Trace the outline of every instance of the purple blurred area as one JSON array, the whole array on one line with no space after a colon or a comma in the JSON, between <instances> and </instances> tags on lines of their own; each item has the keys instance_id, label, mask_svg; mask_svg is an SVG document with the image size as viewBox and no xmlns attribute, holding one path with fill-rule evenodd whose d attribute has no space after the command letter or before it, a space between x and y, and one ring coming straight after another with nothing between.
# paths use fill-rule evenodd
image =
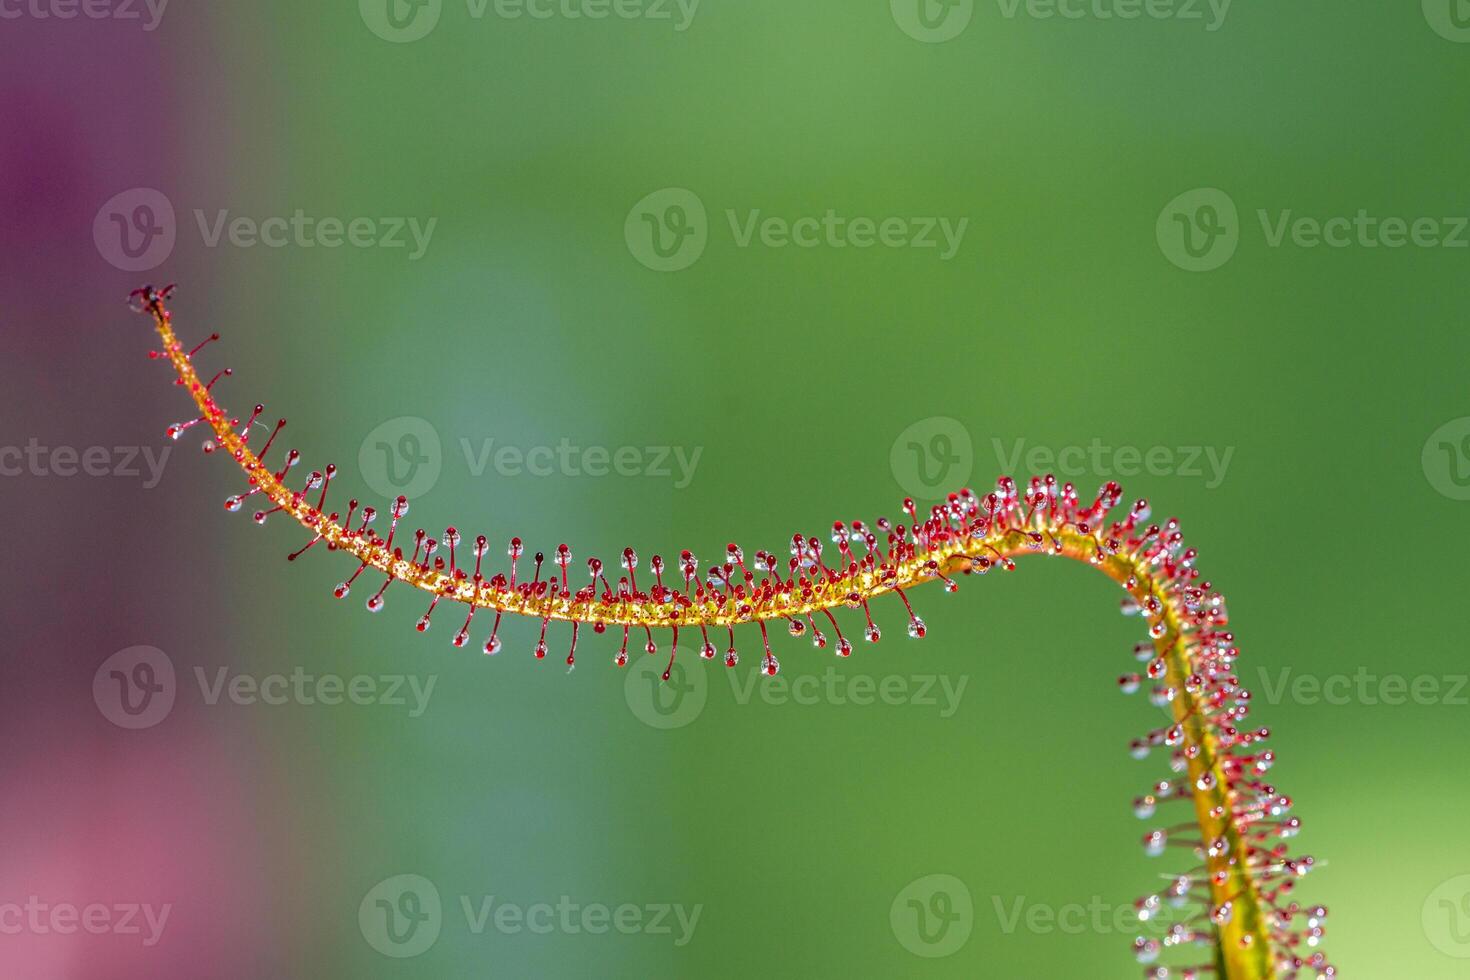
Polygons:
<instances>
[{"instance_id":1,"label":"purple blurred area","mask_svg":"<svg viewBox=\"0 0 1470 980\"><path fill-rule=\"evenodd\" d=\"M189 123L173 71L181 32L126 22L43 19L26 12L0 20L0 353L4 459L0 495L11 550L0 574L5 671L0 706L0 974L8 978L131 978L224 976L252 958L249 924L261 895L250 883L261 872L250 799L241 783L248 746L232 745L179 711L162 730L122 732L87 694L102 661L131 643L165 644L179 622L211 617L209 593L201 589L184 609L166 598L185 532L168 521L164 492L151 487L143 450L163 453L166 385L139 385L139 373L160 370L146 361L147 323L126 309L123 299L140 277L107 265L93 244L91 229L101 203L131 186L169 185L176 177ZM78 477L90 451L90 465L108 475Z\"/></svg>"}]
</instances>

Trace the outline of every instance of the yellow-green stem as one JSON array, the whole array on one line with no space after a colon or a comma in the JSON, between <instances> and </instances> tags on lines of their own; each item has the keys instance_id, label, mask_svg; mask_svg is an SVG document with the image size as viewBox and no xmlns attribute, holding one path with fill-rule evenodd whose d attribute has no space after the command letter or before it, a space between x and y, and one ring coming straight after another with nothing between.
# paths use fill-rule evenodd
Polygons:
<instances>
[{"instance_id":1,"label":"yellow-green stem","mask_svg":"<svg viewBox=\"0 0 1470 980\"><path fill-rule=\"evenodd\" d=\"M1276 976L1265 908L1247 860L1247 845L1232 818L1236 805L1216 742L1184 681L1192 671L1189 645L1172 598L1155 580L1144 562L1126 553L1105 554L1097 538L1069 526L1035 525L1061 546L1059 551L1039 547L1034 539L1014 528L995 528L983 539L959 538L882 570L850 573L828 581L818 579L808 600L781 592L741 613L728 603L698 602L674 615L664 603L563 599L554 590L538 597L453 577L397 557L381 544L335 524L278 480L233 428L235 423L206 390L173 332L161 304L152 309L165 352L217 439L219 449L231 455L263 496L334 547L397 580L434 595L481 608L539 618L613 625L682 626L718 626L804 615L841 605L855 594L866 599L933 580L931 560L946 574L969 570L980 558L1056 552L1093 565L1127 588L1140 604L1151 595L1160 601L1166 632L1153 642L1167 665L1167 684L1175 693L1171 708L1175 719L1187 732L1186 743L1200 750L1186 761L1203 842L1225 839L1227 846L1219 856L1205 856L1213 905L1232 904L1230 920L1215 926L1219 942L1218 962L1226 980L1273 980Z\"/></svg>"}]
</instances>

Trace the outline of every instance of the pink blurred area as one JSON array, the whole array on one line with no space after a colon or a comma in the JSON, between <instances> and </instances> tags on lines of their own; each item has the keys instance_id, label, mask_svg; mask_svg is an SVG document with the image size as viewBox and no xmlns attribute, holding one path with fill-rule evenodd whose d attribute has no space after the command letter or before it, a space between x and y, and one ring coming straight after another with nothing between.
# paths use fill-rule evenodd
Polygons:
<instances>
[{"instance_id":1,"label":"pink blurred area","mask_svg":"<svg viewBox=\"0 0 1470 980\"><path fill-rule=\"evenodd\" d=\"M98 715L94 740L52 741L63 731L85 731L84 724L54 724L6 768L5 785L25 787L25 793L8 793L0 809L0 972L15 978L148 978L234 975L227 965L250 962L257 944L249 924L259 920L266 897L261 889L248 794L241 788L242 770L223 763L200 729L188 731L177 720L123 740L101 728L112 726ZM95 933L52 913L61 905L106 907L91 914Z\"/></svg>"},{"instance_id":2,"label":"pink blurred area","mask_svg":"<svg viewBox=\"0 0 1470 980\"><path fill-rule=\"evenodd\" d=\"M210 615L207 607L185 609L158 602L158 588L144 571L180 546L174 532L162 527L161 501L127 480L45 480L25 475L0 480L0 507L12 545L27 557L0 565L0 593L25 599L4 606L0 731L0 977L34 980L227 976L249 956L265 899L259 884L262 864L247 790L248 759L179 712L148 731L123 731L104 718L91 698L91 677L101 661L127 642L163 642L172 624ZM134 278L101 261L89 231L101 202L132 185L167 185L179 171L184 113L169 73L189 30L198 37L207 21L202 13L149 33L127 22L17 18L0 21L0 365L0 420L6 445L138 445L146 435L107 407L137 400L135 380L101 344L129 317L122 302ZM108 905L113 925L122 925L117 906L142 905L169 909L156 945L144 945L151 929L143 918L139 934L54 932L48 910L39 929L24 908L33 898L47 905ZM95 568L136 570L134 574L96 573Z\"/></svg>"}]
</instances>

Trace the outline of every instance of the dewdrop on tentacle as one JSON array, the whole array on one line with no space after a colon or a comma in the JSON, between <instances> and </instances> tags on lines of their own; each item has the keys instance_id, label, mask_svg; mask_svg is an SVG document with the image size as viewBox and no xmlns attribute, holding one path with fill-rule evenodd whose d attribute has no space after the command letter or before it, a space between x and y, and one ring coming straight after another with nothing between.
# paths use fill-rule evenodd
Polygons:
<instances>
[{"instance_id":1,"label":"dewdrop on tentacle","mask_svg":"<svg viewBox=\"0 0 1470 980\"><path fill-rule=\"evenodd\" d=\"M482 567L483 559L489 548L488 538L482 534L477 536L472 551L475 562L473 576L466 576L462 571L457 571L456 577L462 580L468 577L471 591L470 607L463 624L452 639L452 645L456 648L463 648L469 641L471 626L478 608L479 592L483 582ZM455 549L462 539L457 529L451 526L446 532L446 538L452 538L445 542L451 550L451 563L454 564Z\"/></svg>"},{"instance_id":2,"label":"dewdrop on tentacle","mask_svg":"<svg viewBox=\"0 0 1470 980\"><path fill-rule=\"evenodd\" d=\"M786 558L728 543L720 560L703 570L691 551L681 549L676 567L652 557L643 578L636 551L623 549L620 574L611 582L600 561L589 558L586 584L574 586L569 573L574 551L563 543L523 577L524 543L512 536L504 569L495 569L486 536L475 536L471 572L455 524L437 536L421 530L400 541L399 525L410 509L406 496L391 501L386 535L374 531L375 510L352 499L343 514L327 506L336 468L313 469L297 486L287 486L288 474L304 460L296 449L269 461L286 419L267 429L259 403L243 424L214 399L228 368L201 380L192 360L206 345L186 349L173 332L166 289L143 288L129 302L151 315L163 345L153 360L167 361L198 412L166 430L172 440L204 429L204 443L238 464L246 485L224 500L227 512L251 511L259 522L281 513L307 532L307 541L286 557L342 552L355 564L331 592L343 599L362 574L383 576L365 606L378 613L393 583L428 594L428 607L414 624L426 632L441 602L465 605L466 617L451 638L453 648L466 646L478 617L493 617L484 653L497 654L502 617L513 614L539 622L538 659L566 638L566 665L573 668L583 625L599 636L621 629L615 664L626 665L631 636L650 654L660 649L654 630L670 630L666 678L679 655L678 631L700 630L688 670L722 658L728 668L740 666L735 629L761 633L759 672L773 676L783 667L768 625L784 621L783 642L804 638L844 659L853 653L838 617L850 617L871 643L902 613L909 637L924 638L929 630L914 610L908 592L936 580L951 594L963 575L1015 570L1017 556L1067 556L1100 570L1124 588L1122 612L1138 616L1149 641L1136 646L1137 672L1121 674L1116 686L1127 694L1142 691L1167 720L1129 742L1128 750L1137 760L1156 756L1169 776L1133 802L1134 813L1144 820L1177 808L1178 818L1143 838L1145 853L1182 855L1199 869L1169 876L1169 887L1137 905L1140 921L1164 929L1161 937L1140 937L1135 950L1155 978L1213 976L1217 960L1229 979L1336 975L1319 950L1322 921L1284 898L1314 862L1287 854L1283 841L1301 830L1289 799L1263 780L1274 762L1265 728L1246 723L1252 700L1240 684L1240 644L1229 629L1228 604L1202 573L1176 519L1150 524L1151 507L1144 499L1124 508L1122 488L1110 480L1090 498L1049 476L1001 477L987 494L961 489L922 513L912 499L903 500L904 519L833 521L828 545L810 532L793 532ZM1206 967L1152 965L1162 955L1202 944L1215 947ZM1178 909L1177 921L1165 923L1164 904ZM1181 832L1184 819L1194 819L1198 834Z\"/></svg>"}]
</instances>

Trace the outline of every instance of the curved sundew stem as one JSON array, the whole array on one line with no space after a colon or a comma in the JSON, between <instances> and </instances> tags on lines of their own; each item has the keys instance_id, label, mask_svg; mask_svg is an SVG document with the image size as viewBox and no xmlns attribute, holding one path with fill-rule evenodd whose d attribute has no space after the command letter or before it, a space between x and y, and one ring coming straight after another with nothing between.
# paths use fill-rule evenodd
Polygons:
<instances>
[{"instance_id":1,"label":"curved sundew stem","mask_svg":"<svg viewBox=\"0 0 1470 980\"><path fill-rule=\"evenodd\" d=\"M161 301L154 309L156 327L175 370L200 409L221 448L233 457L252 485L251 492L264 494L273 504L322 537L332 549L348 553L365 565L384 573L390 582L400 582L433 595L480 608L549 620L652 627L673 626L665 603L651 601L623 601L605 596L583 599L554 590L523 592L512 589L496 590L490 583L458 580L447 573L412 562L391 548L392 532L387 540L347 531L333 523L320 522L321 512L281 482L286 471L272 472L232 428L228 413L199 381L189 357L182 351ZM676 619L685 624L729 625L797 616L839 605L853 592L867 599L918 584L930 577L923 567L932 558L951 564L969 555L962 541L948 546L900 563L894 575L885 581L876 571L850 570L829 579L816 579L810 599L793 598L783 591L740 608L711 599L691 603Z\"/></svg>"},{"instance_id":2,"label":"curved sundew stem","mask_svg":"<svg viewBox=\"0 0 1470 980\"><path fill-rule=\"evenodd\" d=\"M758 580L735 543L701 581L696 560L687 550L680 557L685 592L665 585L662 558L653 556L654 586L640 592L633 549L622 554L627 576L611 586L598 559L588 559L591 584L573 593L566 582L571 551L564 543L556 551L559 579L541 580L543 554L537 553L534 580L517 584L516 562L524 550L519 537L510 541L511 576L480 574L486 539L478 537L473 578L457 567L454 547L461 538L452 526L444 534L450 561L430 560L437 542L417 531L413 556L406 558L392 540L409 502L401 496L389 508L392 520L386 540L367 528L376 511L364 506L361 525L351 528L355 499L342 522L322 514L334 467L313 474L307 489L322 488L316 503L281 482L300 455L291 450L284 468L274 472L261 460L285 421L279 422L257 456L248 446L248 434L262 407L241 430L199 376L174 332L165 302L170 292L147 288L134 294L153 318L166 355L218 443L240 466L251 488L303 525L317 541L353 556L360 565L335 591L341 598L368 567L386 576L368 608L382 609L384 591L396 581L431 594L430 613L441 599L466 604L470 612L453 645L461 646L477 609L495 612L487 653L499 651L498 628L503 613L542 620L536 655L545 657L547 623L564 620L574 627L566 664L573 666L579 625L623 627L617 665L626 665L629 632L636 626L647 632L647 652L656 652L652 628L673 628L668 677L681 627L701 629L701 658L716 656L707 629L724 626L730 635L725 665L736 666L735 625L758 623L762 644L761 670L772 675L780 669L765 624L784 618L793 637L811 628L814 645L827 645L814 616L823 614L834 629L839 657L853 652L832 611L844 606L863 610L871 642L881 637L870 610L871 601L895 591L907 610L912 638L927 632L905 593L934 579L953 592L959 575L1015 568L1015 558L1034 554L1061 555L1097 568L1125 588L1124 612L1139 612L1148 624L1153 653L1146 671L1157 703L1168 708L1173 724L1133 743L1139 757L1155 745L1170 748L1188 786L1166 780L1134 804L1142 818L1152 814L1156 803L1191 798L1199 840L1170 839L1168 830L1154 830L1144 840L1150 854L1178 845L1196 851L1202 866L1173 880L1171 899L1203 898L1202 920L1213 933L1216 960L1204 968L1232 980L1337 976L1316 947L1325 910L1280 901L1312 866L1311 858L1288 859L1279 840L1295 835L1300 821L1280 818L1291 802L1261 779L1275 756L1253 749L1268 733L1243 727L1250 699L1232 672L1237 655L1221 596L1200 576L1175 522L1146 526L1149 505L1139 500L1121 522L1103 523L1123 495L1115 483L1106 485L1092 504L1083 507L1070 483L1060 489L1052 477L1033 479L1023 496L1008 477L982 500L966 489L922 519L912 501L904 501L912 526L876 523L888 535L886 551L861 521L833 525L840 559L835 570L823 561L819 539L793 535L789 576L782 578L776 555L757 552ZM1164 946L1192 943L1200 934L1190 931L1134 943L1140 961L1151 962ZM1149 918L1161 900L1156 894L1139 900L1140 918ZM1125 692L1140 688L1144 678L1134 673L1121 679ZM862 559L848 546L851 540L865 545ZM1148 976L1173 976L1158 966Z\"/></svg>"}]
</instances>

